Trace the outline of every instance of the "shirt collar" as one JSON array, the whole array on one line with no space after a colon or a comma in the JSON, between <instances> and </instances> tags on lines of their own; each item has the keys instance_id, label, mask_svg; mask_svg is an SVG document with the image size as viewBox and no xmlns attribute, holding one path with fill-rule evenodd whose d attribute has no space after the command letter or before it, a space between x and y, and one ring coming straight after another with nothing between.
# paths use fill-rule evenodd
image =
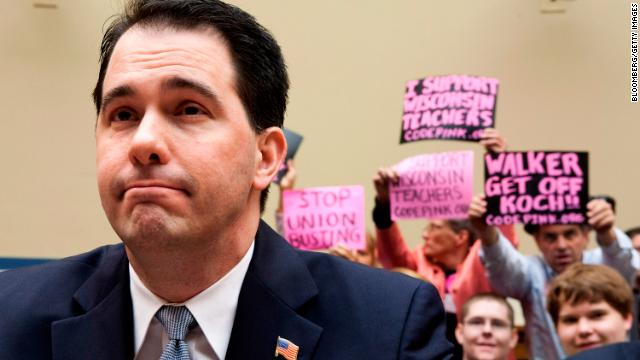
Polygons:
<instances>
[{"instance_id":1,"label":"shirt collar","mask_svg":"<svg viewBox=\"0 0 640 360\"><path fill-rule=\"evenodd\" d=\"M211 347L220 358L224 358L226 353L234 321L240 290L254 251L254 241L244 256L226 275L206 289L192 298L181 304L175 305L185 305L193 315ZM131 265L129 263L130 287L133 307L134 327L134 339L135 353L137 354L144 341L151 321L160 307L169 303L165 300L155 295L144 285Z\"/></svg>"}]
</instances>

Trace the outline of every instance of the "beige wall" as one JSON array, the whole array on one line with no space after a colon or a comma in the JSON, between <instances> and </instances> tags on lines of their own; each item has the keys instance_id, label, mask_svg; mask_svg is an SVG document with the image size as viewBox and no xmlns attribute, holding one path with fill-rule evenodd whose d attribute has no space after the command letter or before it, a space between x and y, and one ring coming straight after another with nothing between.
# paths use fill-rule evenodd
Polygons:
<instances>
[{"instance_id":1,"label":"beige wall","mask_svg":"<svg viewBox=\"0 0 640 360\"><path fill-rule=\"evenodd\" d=\"M589 150L591 155L591 193L609 193L619 201L619 225L624 228L640 224L638 213L640 199L637 140L640 129L640 105L628 101L629 73L629 1L574 0L566 3L566 14L542 15L539 0L443 1L329 0L325 1L277 0L238 0L233 2L254 14L280 41L291 72L292 86L286 126L306 136L297 158L300 187L363 184L368 194L367 209L373 206L372 174L381 165L391 165L408 156L427 152L472 149L476 152L476 191L481 191L481 148L473 143L435 141L398 145L404 81L429 75L470 74L496 77L501 80L496 123L514 149ZM0 110L0 165L0 256L59 257L87 250L104 243L117 241L100 208L95 182L93 124L95 116L90 97L97 70L98 45L104 20L118 8L121 0L58 0L58 10L33 9L29 1L0 1ZM401 227L413 245L418 243L422 221L402 222ZM278 192L273 189L265 218L272 223ZM521 246L525 252L535 251L528 238Z\"/></svg>"}]
</instances>

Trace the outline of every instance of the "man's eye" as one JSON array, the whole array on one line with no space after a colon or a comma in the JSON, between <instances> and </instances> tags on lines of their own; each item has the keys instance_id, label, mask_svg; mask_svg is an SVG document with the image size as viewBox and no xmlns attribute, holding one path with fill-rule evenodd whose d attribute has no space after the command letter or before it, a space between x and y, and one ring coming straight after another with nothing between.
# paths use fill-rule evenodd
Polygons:
<instances>
[{"instance_id":1,"label":"man's eye","mask_svg":"<svg viewBox=\"0 0 640 360\"><path fill-rule=\"evenodd\" d=\"M484 325L484 319L473 318L473 319L468 320L467 323L469 325L476 326L480 325Z\"/></svg>"},{"instance_id":2,"label":"man's eye","mask_svg":"<svg viewBox=\"0 0 640 360\"><path fill-rule=\"evenodd\" d=\"M124 109L116 111L113 117L113 121L133 121L135 117L134 113L131 110Z\"/></svg>"},{"instance_id":3,"label":"man's eye","mask_svg":"<svg viewBox=\"0 0 640 360\"><path fill-rule=\"evenodd\" d=\"M181 107L177 114L178 115L194 116L199 115L205 114L205 112L200 106L193 104L188 104L182 107Z\"/></svg>"},{"instance_id":4,"label":"man's eye","mask_svg":"<svg viewBox=\"0 0 640 360\"><path fill-rule=\"evenodd\" d=\"M577 322L577 318L575 317L564 317L563 319L562 317L560 321L565 324L572 324Z\"/></svg>"},{"instance_id":5,"label":"man's eye","mask_svg":"<svg viewBox=\"0 0 640 360\"><path fill-rule=\"evenodd\" d=\"M496 329L504 329L508 327L510 325L505 322L498 320L492 320L491 323L492 327Z\"/></svg>"},{"instance_id":6,"label":"man's eye","mask_svg":"<svg viewBox=\"0 0 640 360\"><path fill-rule=\"evenodd\" d=\"M598 319L602 318L608 314L604 311L595 311L591 313L590 312L589 317L592 319Z\"/></svg>"}]
</instances>

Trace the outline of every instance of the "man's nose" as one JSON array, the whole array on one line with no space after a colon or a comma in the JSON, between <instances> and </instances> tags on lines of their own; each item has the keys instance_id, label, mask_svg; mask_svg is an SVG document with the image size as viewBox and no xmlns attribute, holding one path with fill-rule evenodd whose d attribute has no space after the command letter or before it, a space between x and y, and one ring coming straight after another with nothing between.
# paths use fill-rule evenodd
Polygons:
<instances>
[{"instance_id":1,"label":"man's nose","mask_svg":"<svg viewBox=\"0 0 640 360\"><path fill-rule=\"evenodd\" d=\"M558 238L557 243L557 247L563 249L567 248L568 246L568 241L564 236L560 235Z\"/></svg>"},{"instance_id":2,"label":"man's nose","mask_svg":"<svg viewBox=\"0 0 640 360\"><path fill-rule=\"evenodd\" d=\"M422 239L426 241L429 238L430 232L429 228L424 228L421 235L422 235Z\"/></svg>"},{"instance_id":3,"label":"man's nose","mask_svg":"<svg viewBox=\"0 0 640 360\"><path fill-rule=\"evenodd\" d=\"M483 333L486 334L491 334L492 330L492 326L491 321L485 321L483 325Z\"/></svg>"},{"instance_id":4,"label":"man's nose","mask_svg":"<svg viewBox=\"0 0 640 360\"><path fill-rule=\"evenodd\" d=\"M589 335L592 331L592 326L590 321L586 318L583 317L579 319L577 324L578 328L578 332L579 336L585 336Z\"/></svg>"},{"instance_id":5,"label":"man's nose","mask_svg":"<svg viewBox=\"0 0 640 360\"><path fill-rule=\"evenodd\" d=\"M135 165L142 165L165 164L169 161L169 153L167 143L169 134L166 122L161 115L153 111L147 111L139 123L132 138L129 151L129 159Z\"/></svg>"}]
</instances>

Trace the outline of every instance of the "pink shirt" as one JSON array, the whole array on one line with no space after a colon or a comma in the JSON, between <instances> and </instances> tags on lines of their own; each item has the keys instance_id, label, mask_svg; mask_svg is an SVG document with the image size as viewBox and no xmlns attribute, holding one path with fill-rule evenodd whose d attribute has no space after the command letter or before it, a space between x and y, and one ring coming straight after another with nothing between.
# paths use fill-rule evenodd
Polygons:
<instances>
[{"instance_id":1,"label":"pink shirt","mask_svg":"<svg viewBox=\"0 0 640 360\"><path fill-rule=\"evenodd\" d=\"M377 229L377 248L380 263L386 268L404 267L415 271L435 286L444 301L445 295L445 283L452 295L457 314L460 314L462 306L470 297L478 293L493 291L486 276L484 267L480 261L479 252L481 248L481 241L477 241L471 246L468 253L463 262L458 265L455 276L450 284L446 284L446 274L440 266L429 261L424 254L424 244L418 246L412 251L407 248L397 224L393 223L389 229ZM516 248L518 243L513 226L500 227L501 231Z\"/></svg>"}]
</instances>

